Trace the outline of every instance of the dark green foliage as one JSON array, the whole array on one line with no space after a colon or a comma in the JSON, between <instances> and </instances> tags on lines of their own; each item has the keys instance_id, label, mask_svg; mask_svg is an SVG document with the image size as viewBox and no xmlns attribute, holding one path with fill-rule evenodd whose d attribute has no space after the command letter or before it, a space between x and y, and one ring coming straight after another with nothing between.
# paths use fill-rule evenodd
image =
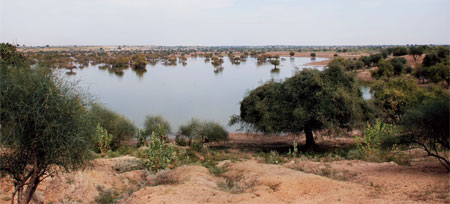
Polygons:
<instances>
[{"instance_id":1,"label":"dark green foliage","mask_svg":"<svg viewBox=\"0 0 450 204\"><path fill-rule=\"evenodd\" d=\"M288 54L290 54L290 58L291 57L295 56L295 52L293 51L292 51Z\"/></svg>"},{"instance_id":2,"label":"dark green foliage","mask_svg":"<svg viewBox=\"0 0 450 204\"><path fill-rule=\"evenodd\" d=\"M230 124L240 123L244 127L267 133L275 133L286 132L298 134L305 131L307 147L314 147L313 130L319 130L323 128L349 128L354 119L362 119L365 105L355 81L352 77L344 73L341 66L336 66L332 64L329 68L322 72L316 70L306 69L297 73L292 77L283 82L277 82L271 81L251 91L243 100L240 108L241 112L239 116L233 116Z\"/></svg>"},{"instance_id":3,"label":"dark green foliage","mask_svg":"<svg viewBox=\"0 0 450 204\"><path fill-rule=\"evenodd\" d=\"M415 106L407 111L402 119L401 123L404 127L404 133L402 140L415 144L426 151L428 155L437 158L444 167L450 172L450 164L448 154L450 148L449 137L450 111L449 107L450 101L449 94L444 95L433 99L423 100Z\"/></svg>"},{"instance_id":4,"label":"dark green foliage","mask_svg":"<svg viewBox=\"0 0 450 204\"><path fill-rule=\"evenodd\" d=\"M316 56L316 53L312 53L309 55L313 58L317 57Z\"/></svg>"},{"instance_id":5,"label":"dark green foliage","mask_svg":"<svg viewBox=\"0 0 450 204\"><path fill-rule=\"evenodd\" d=\"M25 67L29 65L27 61L27 59L23 54L16 51L16 47L8 43L0 43L0 66L5 67L11 66L12 67Z\"/></svg>"},{"instance_id":6,"label":"dark green foliage","mask_svg":"<svg viewBox=\"0 0 450 204\"><path fill-rule=\"evenodd\" d=\"M423 46L411 46L413 47L409 47L409 54L413 56L414 61L416 62L418 56L421 56L423 54L424 50Z\"/></svg>"},{"instance_id":7,"label":"dark green foliage","mask_svg":"<svg viewBox=\"0 0 450 204\"><path fill-rule=\"evenodd\" d=\"M371 57L367 56L362 56L360 59L364 64L366 67L370 67L371 65Z\"/></svg>"},{"instance_id":8,"label":"dark green foliage","mask_svg":"<svg viewBox=\"0 0 450 204\"><path fill-rule=\"evenodd\" d=\"M273 66L274 64L274 69L276 69L279 64L280 66L280 60L276 59L277 60L271 60L270 62Z\"/></svg>"},{"instance_id":9,"label":"dark green foliage","mask_svg":"<svg viewBox=\"0 0 450 204\"><path fill-rule=\"evenodd\" d=\"M150 135L152 134L152 132L156 131L161 127L165 129L169 134L171 131L171 127L169 122L162 117L163 116L157 115L159 116L146 116L146 119L144 123L144 128L145 134Z\"/></svg>"},{"instance_id":10,"label":"dark green foliage","mask_svg":"<svg viewBox=\"0 0 450 204\"><path fill-rule=\"evenodd\" d=\"M0 172L9 174L14 181L15 192L11 197L13 201L17 191L17 199L22 203L29 203L39 184L46 177L54 174L57 170L56 166L66 170L71 170L80 167L90 158L94 132L96 124L89 121L86 116L86 109L87 101L85 96L77 90L76 84L65 81L59 78L50 70L42 68L31 69L22 62L14 61L24 59L14 50L5 50L2 43L2 57L0 71L0 122L1 126L0 141Z\"/></svg>"},{"instance_id":11,"label":"dark green foliage","mask_svg":"<svg viewBox=\"0 0 450 204\"><path fill-rule=\"evenodd\" d=\"M408 53L408 49L405 47L397 47L393 48L393 56L400 56L407 55Z\"/></svg>"},{"instance_id":12,"label":"dark green foliage","mask_svg":"<svg viewBox=\"0 0 450 204\"><path fill-rule=\"evenodd\" d=\"M382 60L378 63L378 69L372 71L372 75L374 78L381 79L388 79L394 76L394 66L390 63L388 61Z\"/></svg>"},{"instance_id":13,"label":"dark green foliage","mask_svg":"<svg viewBox=\"0 0 450 204\"><path fill-rule=\"evenodd\" d=\"M401 57L396 57L388 61L393 67L394 69L394 75L400 75L405 72L405 67L407 60L405 58Z\"/></svg>"},{"instance_id":14,"label":"dark green foliage","mask_svg":"<svg viewBox=\"0 0 450 204\"><path fill-rule=\"evenodd\" d=\"M383 56L382 55L378 53L379 54L374 54L370 55L371 61L371 63L376 65L376 63L377 65L379 61L383 59Z\"/></svg>"},{"instance_id":15,"label":"dark green foliage","mask_svg":"<svg viewBox=\"0 0 450 204\"><path fill-rule=\"evenodd\" d=\"M111 148L114 152L119 147L121 142L127 140L131 140L129 139L135 138L137 129L135 125L129 120L125 117L121 115L98 104L93 104L89 111L89 115L95 123L94 124L100 123L100 125L110 133L113 137L111 143Z\"/></svg>"},{"instance_id":16,"label":"dark green foliage","mask_svg":"<svg viewBox=\"0 0 450 204\"><path fill-rule=\"evenodd\" d=\"M180 126L179 132L181 136L188 138L188 144L191 145L193 140L197 140L203 143L211 142L216 141L224 141L228 140L228 133L222 126L217 123L210 121L202 121L195 119L191 119L188 124Z\"/></svg>"}]
</instances>

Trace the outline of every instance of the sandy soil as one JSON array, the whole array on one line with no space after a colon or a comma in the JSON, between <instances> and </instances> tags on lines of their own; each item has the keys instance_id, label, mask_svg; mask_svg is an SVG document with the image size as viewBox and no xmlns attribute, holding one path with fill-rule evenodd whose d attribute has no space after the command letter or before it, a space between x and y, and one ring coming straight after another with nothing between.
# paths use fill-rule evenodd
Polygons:
<instances>
[{"instance_id":1,"label":"sandy soil","mask_svg":"<svg viewBox=\"0 0 450 204\"><path fill-rule=\"evenodd\" d=\"M414 150L407 153L415 158L409 166L400 166L393 162L377 163L355 160L338 160L327 157L317 159L301 157L284 164L265 164L260 158L256 158L246 151L240 161L233 162L228 160L220 162L217 166L225 168L229 170L220 176L213 175L205 167L198 165L190 165L178 167L170 171L173 177L179 181L175 184L151 186L147 185L155 178L141 170L133 170L132 166L136 166L137 159L130 156L125 156L109 159L96 159L85 169L69 173L62 173L52 178L47 178L39 187L35 197L42 203L94 203L100 192L111 190L121 197L117 202L123 204L146 203L353 203L450 203L449 183L450 179L449 175L446 171L437 161L425 156L421 150ZM258 151L278 145L282 147L292 145L292 136L288 135L284 137L274 136L263 136L254 134L234 133L228 143L216 144L216 147L241 148L248 150ZM340 138L331 138L324 136L326 132L318 132L317 142L322 147L330 148L346 146L353 144L353 139L348 137ZM2 177L0 181L0 204L9 203L8 198L12 190L12 181ZM227 185L227 180L233 181L233 188L241 189L235 192ZM229 151L239 152L236 148ZM356 131L351 134L361 134Z\"/></svg>"}]
</instances>

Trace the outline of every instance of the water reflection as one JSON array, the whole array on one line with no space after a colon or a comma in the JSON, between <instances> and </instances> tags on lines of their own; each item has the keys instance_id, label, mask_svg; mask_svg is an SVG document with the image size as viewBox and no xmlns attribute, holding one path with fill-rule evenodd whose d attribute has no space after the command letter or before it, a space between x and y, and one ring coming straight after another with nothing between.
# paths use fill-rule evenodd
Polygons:
<instances>
[{"instance_id":1,"label":"water reflection","mask_svg":"<svg viewBox=\"0 0 450 204\"><path fill-rule=\"evenodd\" d=\"M77 74L70 78L80 80L82 86L88 89L91 94L95 96L97 100L113 110L125 115L142 128L146 115L161 115L169 121L175 130L182 124L194 117L204 120L213 120L227 126L230 116L239 113L239 103L248 91L271 79L277 80L292 76L295 71L295 67L303 68L303 64L311 62L309 58L297 58L293 61L281 61L282 68L273 72L273 66L269 63L258 63L255 58L247 58L246 62L239 65L233 65L226 56L221 66L215 67L209 62L205 64L205 58L188 58L186 67L179 63L169 68L165 66L163 61L145 66L147 71L138 72L133 69L122 69L118 72L114 69L107 67L99 69L102 65L93 66L80 70L76 70ZM226 127L230 131L235 131L237 127Z\"/></svg>"}]
</instances>

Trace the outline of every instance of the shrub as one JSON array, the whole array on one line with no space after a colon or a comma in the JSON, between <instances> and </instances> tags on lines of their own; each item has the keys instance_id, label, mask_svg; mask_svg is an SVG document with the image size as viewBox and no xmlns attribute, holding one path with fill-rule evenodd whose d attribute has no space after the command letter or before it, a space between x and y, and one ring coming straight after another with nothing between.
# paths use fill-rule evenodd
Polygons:
<instances>
[{"instance_id":1,"label":"shrub","mask_svg":"<svg viewBox=\"0 0 450 204\"><path fill-rule=\"evenodd\" d=\"M390 152L398 151L397 146L391 141L395 140L395 127L392 125L386 124L378 120L377 120L373 126L369 122L363 133L363 139L357 136L355 139L356 146L358 150L361 154L365 160L380 162L394 159Z\"/></svg>"},{"instance_id":2,"label":"shrub","mask_svg":"<svg viewBox=\"0 0 450 204\"><path fill-rule=\"evenodd\" d=\"M273 150L268 153L262 152L258 154L258 157L262 157L265 163L270 164L276 164L285 163L286 161L286 159L280 156L278 152Z\"/></svg>"},{"instance_id":3,"label":"shrub","mask_svg":"<svg viewBox=\"0 0 450 204\"><path fill-rule=\"evenodd\" d=\"M162 169L164 170L160 170L155 174L151 177L150 184L148 184L152 186L163 185L167 185L176 184L179 182L177 177L173 174L171 170L167 169Z\"/></svg>"},{"instance_id":4,"label":"shrub","mask_svg":"<svg viewBox=\"0 0 450 204\"><path fill-rule=\"evenodd\" d=\"M99 123L98 122L95 134L96 145L97 149L102 156L104 156L106 152L110 149L110 144L112 139L112 135L108 133L105 129L101 127Z\"/></svg>"},{"instance_id":5,"label":"shrub","mask_svg":"<svg viewBox=\"0 0 450 204\"><path fill-rule=\"evenodd\" d=\"M120 142L134 138L136 134L136 126L129 120L125 117L116 113L115 112L104 107L98 104L93 104L89 111L89 116L93 119L95 123L99 123L101 127L107 130L112 136L111 145L110 145L112 150L116 150L120 146Z\"/></svg>"},{"instance_id":6,"label":"shrub","mask_svg":"<svg viewBox=\"0 0 450 204\"><path fill-rule=\"evenodd\" d=\"M402 141L414 144L426 151L428 155L438 159L441 164L450 172L450 160L448 152L450 148L449 135L449 120L450 116L449 103L449 95L447 94L442 97L435 99L424 100L413 108L409 109L402 119L401 123L403 128L403 132Z\"/></svg>"},{"instance_id":7,"label":"shrub","mask_svg":"<svg viewBox=\"0 0 450 204\"><path fill-rule=\"evenodd\" d=\"M171 127L168 121L163 118L164 117L157 115L159 116L147 116L145 122L144 121L144 126L145 134L149 135L153 133L151 132L156 132L159 130L160 126L163 128L169 133L171 132ZM162 135L160 136L166 136L166 134Z\"/></svg>"},{"instance_id":8,"label":"shrub","mask_svg":"<svg viewBox=\"0 0 450 204\"><path fill-rule=\"evenodd\" d=\"M137 134L137 147L140 147L145 145L147 139L147 135L144 130L140 129L138 129Z\"/></svg>"},{"instance_id":9,"label":"shrub","mask_svg":"<svg viewBox=\"0 0 450 204\"><path fill-rule=\"evenodd\" d=\"M13 57L16 55L23 56L1 43L0 48L0 162L0 175L8 174L14 181L14 192L11 196L12 202L17 194L18 203L29 203L40 182L44 179L54 174L59 170L71 170L83 166L92 155L90 151L96 126L87 120L86 113L87 98L78 89L77 85L59 78L57 74L46 68L32 68L17 60L23 60L23 57ZM6 59L9 55L14 59Z\"/></svg>"},{"instance_id":10,"label":"shrub","mask_svg":"<svg viewBox=\"0 0 450 204\"><path fill-rule=\"evenodd\" d=\"M228 132L220 125L214 122L208 121L201 121L196 119L192 119L188 124L180 126L179 133L184 137L188 138L188 143L191 147L193 145L192 141L195 140L199 141L201 143L206 143L216 141L224 141L228 140Z\"/></svg>"},{"instance_id":11,"label":"shrub","mask_svg":"<svg viewBox=\"0 0 450 204\"><path fill-rule=\"evenodd\" d=\"M159 139L166 136L162 136L168 133L164 128L160 126L158 132L153 132L151 141L148 146L146 157L145 165L147 169L154 172L160 169L164 169L168 168L173 167L176 161L177 157L176 151L174 145L170 143L165 143L167 141Z\"/></svg>"},{"instance_id":12,"label":"shrub","mask_svg":"<svg viewBox=\"0 0 450 204\"><path fill-rule=\"evenodd\" d=\"M111 190L112 189L106 190L101 189L103 188L98 188L99 191L99 195L95 198L95 202L98 204L110 204L114 203L118 196L118 192Z\"/></svg>"}]
</instances>

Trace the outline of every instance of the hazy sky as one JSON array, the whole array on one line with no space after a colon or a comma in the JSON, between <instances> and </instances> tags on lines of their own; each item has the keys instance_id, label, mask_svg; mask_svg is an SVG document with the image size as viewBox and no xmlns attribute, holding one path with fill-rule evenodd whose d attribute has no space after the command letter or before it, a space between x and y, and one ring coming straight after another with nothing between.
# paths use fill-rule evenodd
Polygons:
<instances>
[{"instance_id":1,"label":"hazy sky","mask_svg":"<svg viewBox=\"0 0 450 204\"><path fill-rule=\"evenodd\" d=\"M379 44L450 44L450 0L0 0L0 41L30 45L156 45L356 45Z\"/></svg>"}]
</instances>

